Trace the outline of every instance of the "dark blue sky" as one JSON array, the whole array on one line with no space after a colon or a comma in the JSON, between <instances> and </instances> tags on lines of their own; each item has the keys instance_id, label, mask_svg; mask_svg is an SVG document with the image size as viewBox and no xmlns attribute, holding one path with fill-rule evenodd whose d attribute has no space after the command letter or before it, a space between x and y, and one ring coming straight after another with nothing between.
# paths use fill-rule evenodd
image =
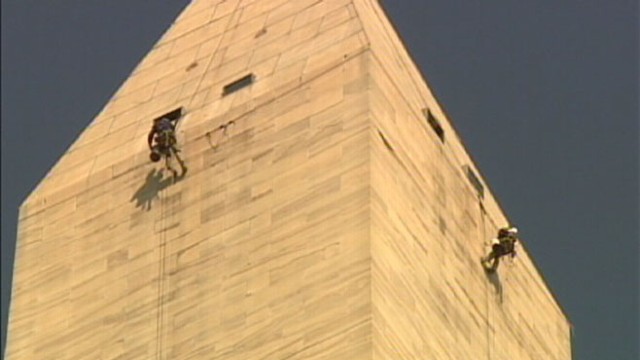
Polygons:
<instances>
[{"instance_id":1,"label":"dark blue sky","mask_svg":"<svg viewBox=\"0 0 640 360\"><path fill-rule=\"evenodd\" d=\"M638 217L639 181L638 4L636 0L492 1L418 0L386 1L385 7L412 54L510 218L519 225L527 247L575 327L574 358L582 360L635 360L639 359L639 238ZM2 0L2 189L2 349L3 354L18 206L104 104L186 4L185 0L162 1Z\"/></svg>"}]
</instances>

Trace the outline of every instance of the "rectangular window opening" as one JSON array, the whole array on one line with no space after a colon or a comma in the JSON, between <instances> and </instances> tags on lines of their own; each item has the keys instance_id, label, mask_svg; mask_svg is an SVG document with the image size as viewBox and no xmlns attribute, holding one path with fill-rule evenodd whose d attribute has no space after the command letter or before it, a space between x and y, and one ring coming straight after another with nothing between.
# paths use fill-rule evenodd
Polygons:
<instances>
[{"instance_id":1,"label":"rectangular window opening","mask_svg":"<svg viewBox=\"0 0 640 360\"><path fill-rule=\"evenodd\" d=\"M471 184L476 190L478 194L481 198L484 198L484 187L482 183L471 167L468 165L464 165L463 169L464 168L468 179Z\"/></svg>"},{"instance_id":2,"label":"rectangular window opening","mask_svg":"<svg viewBox=\"0 0 640 360\"><path fill-rule=\"evenodd\" d=\"M179 107L158 117L154 119L154 122L159 119L166 118L170 120L174 124L182 117L184 113L184 109L183 107Z\"/></svg>"},{"instance_id":3,"label":"rectangular window opening","mask_svg":"<svg viewBox=\"0 0 640 360\"><path fill-rule=\"evenodd\" d=\"M228 84L223 87L223 96L230 94L243 88L252 84L255 78L254 74L250 72L250 74L244 76Z\"/></svg>"},{"instance_id":4,"label":"rectangular window opening","mask_svg":"<svg viewBox=\"0 0 640 360\"><path fill-rule=\"evenodd\" d=\"M445 142L444 134L444 130L441 125L438 119L433 115L429 109L426 109L422 111L425 115L427 119L427 121L433 130L443 143Z\"/></svg>"}]
</instances>

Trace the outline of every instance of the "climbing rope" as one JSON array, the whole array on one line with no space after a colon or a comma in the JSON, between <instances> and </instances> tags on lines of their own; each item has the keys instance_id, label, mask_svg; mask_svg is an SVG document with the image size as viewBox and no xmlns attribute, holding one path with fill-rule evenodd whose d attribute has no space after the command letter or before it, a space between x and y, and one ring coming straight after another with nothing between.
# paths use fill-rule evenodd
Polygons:
<instances>
[{"instance_id":1,"label":"climbing rope","mask_svg":"<svg viewBox=\"0 0 640 360\"><path fill-rule=\"evenodd\" d=\"M487 359L490 360L492 359L492 353L493 337L491 333L491 325L490 318L491 320L490 293L489 283L485 280L486 317L486 327L487 349ZM482 203L480 197L478 200L480 216L482 224L482 233L483 245L487 235L486 230L486 223L485 218L487 215ZM484 270L484 264L482 264Z\"/></svg>"},{"instance_id":2,"label":"climbing rope","mask_svg":"<svg viewBox=\"0 0 640 360\"><path fill-rule=\"evenodd\" d=\"M197 83L194 91L188 103L188 109L190 106L198 92L206 75L210 68L216 53L217 53L224 37L238 9L241 2L240 0L237 0L234 10L230 13L228 21L225 25L217 43L208 60L204 71ZM215 9L211 16L212 18L215 14ZM208 24L212 22L211 18L208 23Z\"/></svg>"},{"instance_id":3,"label":"climbing rope","mask_svg":"<svg viewBox=\"0 0 640 360\"><path fill-rule=\"evenodd\" d=\"M164 336L164 313L165 291L166 255L166 246L167 238L166 230L167 212L166 205L167 200L163 197L165 190L160 190L160 227L158 239L159 243L158 248L158 280L156 326L156 358L159 360L163 359L163 354L164 346L163 342ZM205 69L200 77L193 93L189 100L186 108L189 109L202 84L205 77L210 68L216 53L217 53L224 37L239 7L241 1L237 1L236 5L233 11L229 14L229 18L224 28L214 49L209 57ZM226 134L226 126L222 128L224 134ZM215 14L215 9L212 15L212 18ZM210 19L209 24L213 21Z\"/></svg>"},{"instance_id":4,"label":"climbing rope","mask_svg":"<svg viewBox=\"0 0 640 360\"><path fill-rule=\"evenodd\" d=\"M165 241L164 234L164 197L161 189L160 194L160 232L158 238L158 291L156 303L156 359L162 359L162 343L163 321L163 312L164 302L162 297L164 292L164 251L165 247L164 245Z\"/></svg>"},{"instance_id":5,"label":"climbing rope","mask_svg":"<svg viewBox=\"0 0 640 360\"><path fill-rule=\"evenodd\" d=\"M156 359L162 359L164 323L164 286L165 264L166 242L165 222L166 220L165 203L166 201L163 195L165 190L160 190L160 228L159 232L158 259L158 285L157 304L156 339Z\"/></svg>"}]
</instances>

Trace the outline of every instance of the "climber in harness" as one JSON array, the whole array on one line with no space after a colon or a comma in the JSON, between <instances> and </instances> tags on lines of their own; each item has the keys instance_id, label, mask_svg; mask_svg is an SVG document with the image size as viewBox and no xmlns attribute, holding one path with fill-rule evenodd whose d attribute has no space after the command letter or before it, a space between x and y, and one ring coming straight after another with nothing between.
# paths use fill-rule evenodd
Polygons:
<instances>
[{"instance_id":1,"label":"climber in harness","mask_svg":"<svg viewBox=\"0 0 640 360\"><path fill-rule=\"evenodd\" d=\"M150 156L150 160L153 162L158 162L163 156L165 160L165 167L172 172L175 179L177 176L177 171L170 166L170 159L173 154L177 160L182 170L182 175L186 174L186 168L178 153L180 150L176 147L175 126L174 122L165 116L154 120L154 123L148 135L148 144L151 151Z\"/></svg>"},{"instance_id":2,"label":"climber in harness","mask_svg":"<svg viewBox=\"0 0 640 360\"><path fill-rule=\"evenodd\" d=\"M492 250L487 256L482 258L481 261L486 270L490 272L495 272L498 267L500 258L509 254L513 258L516 254L515 247L518 240L518 236L517 238L518 231L516 227L510 226L512 227L506 227L499 229L497 238L492 239L491 243L492 245Z\"/></svg>"}]
</instances>

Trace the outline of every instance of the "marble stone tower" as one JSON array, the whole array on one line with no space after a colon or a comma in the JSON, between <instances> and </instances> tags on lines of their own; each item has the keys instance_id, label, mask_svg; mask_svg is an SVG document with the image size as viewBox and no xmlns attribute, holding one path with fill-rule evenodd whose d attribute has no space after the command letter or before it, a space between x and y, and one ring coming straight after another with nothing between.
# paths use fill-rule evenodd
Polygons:
<instances>
[{"instance_id":1,"label":"marble stone tower","mask_svg":"<svg viewBox=\"0 0 640 360\"><path fill-rule=\"evenodd\" d=\"M571 326L524 247L516 263L503 263L496 274L488 276L479 263L490 238L509 221L376 0L193 0L21 206L6 359L201 359L234 360L261 359L315 360L326 359L571 360ZM154 118L170 112L179 115L177 137L189 172L174 181L159 163L150 163L146 137Z\"/></svg>"}]
</instances>

